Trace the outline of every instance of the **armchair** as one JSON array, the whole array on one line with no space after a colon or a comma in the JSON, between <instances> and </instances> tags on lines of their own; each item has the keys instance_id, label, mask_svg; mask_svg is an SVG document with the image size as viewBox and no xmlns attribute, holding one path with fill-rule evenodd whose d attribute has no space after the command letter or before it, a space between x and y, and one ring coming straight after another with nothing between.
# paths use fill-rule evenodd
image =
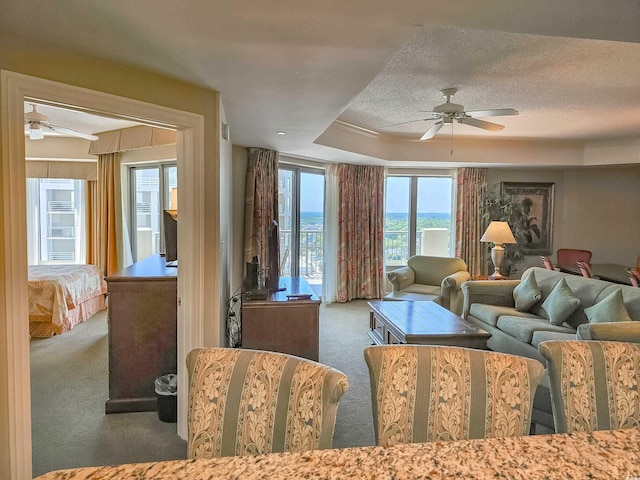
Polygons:
<instances>
[{"instance_id":1,"label":"armchair","mask_svg":"<svg viewBox=\"0 0 640 480\"><path fill-rule=\"evenodd\" d=\"M407 265L387 273L387 277L392 287L392 293L386 296L385 299L392 300L434 300L451 311L459 315L462 311L463 297L460 289L462 284L470 278L466 263L460 258L424 256L414 256L408 259Z\"/></svg>"}]
</instances>

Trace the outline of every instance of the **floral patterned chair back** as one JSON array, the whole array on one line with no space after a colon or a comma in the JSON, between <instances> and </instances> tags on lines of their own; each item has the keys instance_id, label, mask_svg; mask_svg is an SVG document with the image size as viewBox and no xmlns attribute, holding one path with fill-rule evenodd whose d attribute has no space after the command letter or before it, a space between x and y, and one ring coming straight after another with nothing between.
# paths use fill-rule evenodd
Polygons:
<instances>
[{"instance_id":1,"label":"floral patterned chair back","mask_svg":"<svg viewBox=\"0 0 640 480\"><path fill-rule=\"evenodd\" d=\"M312 361L290 355L256 350L221 348L200 348L190 352L187 358L187 367L189 374L188 432L188 458L207 458L225 456L302 451L314 449L331 448L338 403L348 388L348 379L344 374L334 369Z\"/></svg>"},{"instance_id":2,"label":"floral patterned chair back","mask_svg":"<svg viewBox=\"0 0 640 480\"><path fill-rule=\"evenodd\" d=\"M582 432L640 427L640 344L605 341L547 341L540 344L539 350L548 361L548 368L555 429L557 433Z\"/></svg>"},{"instance_id":3,"label":"floral patterned chair back","mask_svg":"<svg viewBox=\"0 0 640 480\"><path fill-rule=\"evenodd\" d=\"M534 395L544 370L543 364L535 360L519 356L459 347L415 345L366 346L364 354L370 375L375 437L378 445L386 446L404 443L521 436L529 434Z\"/></svg>"}]
</instances>

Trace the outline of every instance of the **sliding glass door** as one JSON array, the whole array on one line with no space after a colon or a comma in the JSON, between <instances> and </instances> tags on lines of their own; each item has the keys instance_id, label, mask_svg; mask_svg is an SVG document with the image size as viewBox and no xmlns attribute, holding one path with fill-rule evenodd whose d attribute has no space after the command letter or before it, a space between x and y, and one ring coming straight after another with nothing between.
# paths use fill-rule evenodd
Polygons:
<instances>
[{"instance_id":1,"label":"sliding glass door","mask_svg":"<svg viewBox=\"0 0 640 480\"><path fill-rule=\"evenodd\" d=\"M279 171L278 214L279 219L281 276L304 276L310 284L320 289L322 284L323 267L324 217L324 190L325 186L324 173L319 171L290 166L280 166Z\"/></svg>"}]
</instances>

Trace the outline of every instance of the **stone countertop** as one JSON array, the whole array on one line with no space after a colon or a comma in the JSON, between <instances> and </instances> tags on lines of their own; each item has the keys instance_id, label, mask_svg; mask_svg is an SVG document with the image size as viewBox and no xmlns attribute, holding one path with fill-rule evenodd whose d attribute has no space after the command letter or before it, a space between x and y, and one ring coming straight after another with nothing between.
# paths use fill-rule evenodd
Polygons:
<instances>
[{"instance_id":1,"label":"stone countertop","mask_svg":"<svg viewBox=\"0 0 640 480\"><path fill-rule=\"evenodd\" d=\"M37 480L70 479L136 479L243 479L332 479L341 478L368 479L447 479L455 477L467 479L607 479L630 480L640 479L640 429L601 431L590 433L538 435L527 437L398 445L391 447L367 447L309 451L302 453L280 453L267 455L191 460L181 460L62 470L41 475Z\"/></svg>"}]
</instances>

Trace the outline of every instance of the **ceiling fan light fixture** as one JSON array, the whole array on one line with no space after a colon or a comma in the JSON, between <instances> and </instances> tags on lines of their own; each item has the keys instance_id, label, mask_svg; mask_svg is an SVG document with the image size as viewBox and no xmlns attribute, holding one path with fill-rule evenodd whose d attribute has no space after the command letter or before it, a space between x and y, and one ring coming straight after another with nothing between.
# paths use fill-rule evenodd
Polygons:
<instances>
[{"instance_id":1,"label":"ceiling fan light fixture","mask_svg":"<svg viewBox=\"0 0 640 480\"><path fill-rule=\"evenodd\" d=\"M30 123L29 126L29 139L32 140L40 140L44 138L44 134L43 129L41 125L36 123Z\"/></svg>"}]
</instances>

